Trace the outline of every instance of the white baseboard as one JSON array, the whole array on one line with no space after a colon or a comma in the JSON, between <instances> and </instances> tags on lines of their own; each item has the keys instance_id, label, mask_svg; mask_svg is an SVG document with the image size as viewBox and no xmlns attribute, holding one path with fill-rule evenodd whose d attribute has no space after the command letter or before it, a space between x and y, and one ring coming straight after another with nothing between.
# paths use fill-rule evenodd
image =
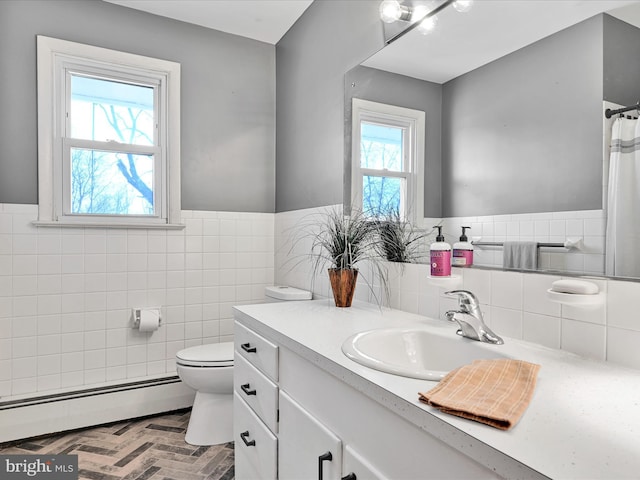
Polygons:
<instances>
[{"instance_id":1,"label":"white baseboard","mask_svg":"<svg viewBox=\"0 0 640 480\"><path fill-rule=\"evenodd\" d=\"M55 401L0 410L0 443L113 422L190 407L193 403L195 392L181 382L150 386L129 390Z\"/></svg>"}]
</instances>

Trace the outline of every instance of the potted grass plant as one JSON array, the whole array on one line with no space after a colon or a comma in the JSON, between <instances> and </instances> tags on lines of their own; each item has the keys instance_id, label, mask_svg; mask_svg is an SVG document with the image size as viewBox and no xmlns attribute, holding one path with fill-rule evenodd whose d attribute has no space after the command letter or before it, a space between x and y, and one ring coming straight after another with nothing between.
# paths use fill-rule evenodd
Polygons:
<instances>
[{"instance_id":1,"label":"potted grass plant","mask_svg":"<svg viewBox=\"0 0 640 480\"><path fill-rule=\"evenodd\" d=\"M391 210L381 215L375 220L375 224L379 237L379 242L375 243L379 250L379 254L388 261L402 263L421 263L429 256L429 250L426 239L433 233L433 229L429 231L417 227L412 223L402 218L397 210Z\"/></svg>"},{"instance_id":2,"label":"potted grass plant","mask_svg":"<svg viewBox=\"0 0 640 480\"><path fill-rule=\"evenodd\" d=\"M336 307L347 307L351 306L361 266L367 264L367 269L379 282L384 293L388 298L387 275L386 270L381 262L378 229L375 222L361 212L353 209L349 215L344 215L340 208L330 208L319 214L313 215L300 225L301 238L310 239L310 256L313 267L313 279L326 268L329 278ZM373 278L363 278L375 297L377 296L373 287Z\"/></svg>"}]
</instances>

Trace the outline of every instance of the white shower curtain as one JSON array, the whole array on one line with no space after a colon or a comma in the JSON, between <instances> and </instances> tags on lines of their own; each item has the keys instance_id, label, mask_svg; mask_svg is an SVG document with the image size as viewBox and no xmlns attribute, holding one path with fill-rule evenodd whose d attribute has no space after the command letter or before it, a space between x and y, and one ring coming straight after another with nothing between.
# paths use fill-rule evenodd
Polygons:
<instances>
[{"instance_id":1,"label":"white shower curtain","mask_svg":"<svg viewBox=\"0 0 640 480\"><path fill-rule=\"evenodd\" d=\"M606 240L606 275L640 277L640 121L634 119L618 118L614 122L612 129L608 191Z\"/></svg>"}]
</instances>

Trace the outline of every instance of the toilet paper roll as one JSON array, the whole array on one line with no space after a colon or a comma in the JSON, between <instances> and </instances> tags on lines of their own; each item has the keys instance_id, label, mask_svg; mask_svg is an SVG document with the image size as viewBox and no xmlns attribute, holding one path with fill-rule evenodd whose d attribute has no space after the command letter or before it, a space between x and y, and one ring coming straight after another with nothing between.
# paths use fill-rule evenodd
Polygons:
<instances>
[{"instance_id":1,"label":"toilet paper roll","mask_svg":"<svg viewBox=\"0 0 640 480\"><path fill-rule=\"evenodd\" d=\"M140 317L139 330L142 332L150 332L155 331L159 328L160 322L160 311L157 309L142 309L140 312Z\"/></svg>"}]
</instances>

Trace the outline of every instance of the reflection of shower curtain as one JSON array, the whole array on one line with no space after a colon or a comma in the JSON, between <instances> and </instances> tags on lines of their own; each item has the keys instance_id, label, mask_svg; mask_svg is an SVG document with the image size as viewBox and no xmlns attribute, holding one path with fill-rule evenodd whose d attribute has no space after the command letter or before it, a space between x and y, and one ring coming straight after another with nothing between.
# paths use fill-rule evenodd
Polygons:
<instances>
[{"instance_id":1,"label":"reflection of shower curtain","mask_svg":"<svg viewBox=\"0 0 640 480\"><path fill-rule=\"evenodd\" d=\"M608 204L606 238L606 275L640 277L640 121L633 119L617 118L613 124L611 146L608 192Z\"/></svg>"}]
</instances>

